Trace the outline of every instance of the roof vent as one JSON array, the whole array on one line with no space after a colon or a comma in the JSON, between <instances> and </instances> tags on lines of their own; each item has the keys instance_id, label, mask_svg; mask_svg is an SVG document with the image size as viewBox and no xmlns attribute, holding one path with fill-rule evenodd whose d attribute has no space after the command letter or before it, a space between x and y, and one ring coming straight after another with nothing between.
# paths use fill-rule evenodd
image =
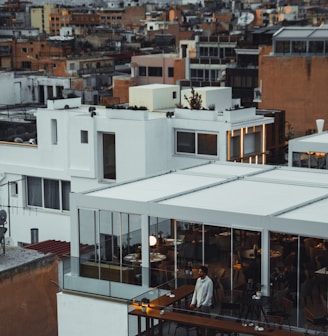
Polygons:
<instances>
[{"instance_id":1,"label":"roof vent","mask_svg":"<svg viewBox=\"0 0 328 336\"><path fill-rule=\"evenodd\" d=\"M322 133L323 131L324 123L324 119L317 119L316 122L318 133Z\"/></svg>"}]
</instances>

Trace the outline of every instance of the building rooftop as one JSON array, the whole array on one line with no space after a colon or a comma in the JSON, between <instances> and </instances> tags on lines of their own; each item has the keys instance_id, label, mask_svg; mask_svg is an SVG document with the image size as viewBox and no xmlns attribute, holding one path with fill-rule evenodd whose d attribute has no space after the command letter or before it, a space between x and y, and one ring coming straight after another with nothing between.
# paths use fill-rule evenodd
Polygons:
<instances>
[{"instance_id":1,"label":"building rooftop","mask_svg":"<svg viewBox=\"0 0 328 336\"><path fill-rule=\"evenodd\" d=\"M55 254L61 259L65 256L69 255L70 253L70 242L53 240L48 240L28 245L24 247L25 249L34 250L44 254L51 253Z\"/></svg>"},{"instance_id":2,"label":"building rooftop","mask_svg":"<svg viewBox=\"0 0 328 336\"><path fill-rule=\"evenodd\" d=\"M88 193L89 196L97 197L98 201L105 200L123 200L136 203L140 207L147 206L151 208L163 210L167 207L184 209L185 213L207 216L211 214L225 213L250 215L255 216L269 216L278 217L282 215L298 220L308 218L313 222L328 223L325 211L313 211L312 208L323 208L328 206L328 171L320 170L274 166L235 164L224 162L216 162L197 167L179 171L121 185L119 185Z\"/></svg>"},{"instance_id":3,"label":"building rooftop","mask_svg":"<svg viewBox=\"0 0 328 336\"><path fill-rule=\"evenodd\" d=\"M3 254L1 250L0 259L0 272L8 270L25 264L36 260L44 257L44 254L37 251L23 248L15 246L10 246L5 248L5 254Z\"/></svg>"},{"instance_id":4,"label":"building rooftop","mask_svg":"<svg viewBox=\"0 0 328 336\"><path fill-rule=\"evenodd\" d=\"M274 39L301 39L305 40L310 39L326 39L327 37L328 32L328 28L327 24L322 26L316 27L283 27L274 34Z\"/></svg>"}]
</instances>

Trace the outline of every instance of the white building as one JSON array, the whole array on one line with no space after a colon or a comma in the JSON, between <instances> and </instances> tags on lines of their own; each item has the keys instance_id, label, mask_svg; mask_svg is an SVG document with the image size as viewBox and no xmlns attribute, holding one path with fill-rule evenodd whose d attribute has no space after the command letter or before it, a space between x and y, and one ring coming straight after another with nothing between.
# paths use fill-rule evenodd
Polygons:
<instances>
[{"instance_id":1,"label":"white building","mask_svg":"<svg viewBox=\"0 0 328 336\"><path fill-rule=\"evenodd\" d=\"M288 147L288 165L295 167L301 167L323 169L328 169L328 131L323 131L324 125L324 119L317 119L318 132L310 135L289 140Z\"/></svg>"},{"instance_id":2,"label":"white building","mask_svg":"<svg viewBox=\"0 0 328 336\"><path fill-rule=\"evenodd\" d=\"M64 336L76 333L82 336L91 334L107 335L108 331L122 335L135 335L137 318L128 316L128 302L135 298L147 297L153 299L162 293L153 277L156 270L151 267L153 255L149 246L148 237L161 231L176 242L173 246L174 256L171 262L174 267L172 279L178 287L184 279L184 268L188 260L195 265L208 264L213 282L219 273L226 290L232 289L236 291L252 281L260 284L262 293L274 299L274 295L279 289L279 282L274 276L276 268L282 266L286 276L287 290L280 291L280 296L288 295L294 306L288 322L283 323L287 329L286 334L295 330L311 329L316 328L306 321L305 310L321 303L320 298L326 296L325 280L319 276L323 266L318 259L319 252L328 261L326 250L321 247L327 237L328 171L272 166L237 164L222 162L214 162L170 173L81 193L73 193L71 199L71 233L72 237L70 267L64 274L64 291L58 294L58 324L59 336ZM126 245L131 245L131 240L140 244L142 252L141 267L130 263L126 256ZM201 247L199 256L187 257L185 247L196 243ZM114 271L114 267L121 267L116 279L111 281L105 273L106 267ZM217 244L220 237L225 237L231 243L227 253ZM141 277L141 282L126 277L128 271ZM253 257L246 257L241 251L253 252ZM88 245L90 249L78 248L81 243ZM250 270L251 260L256 261L256 266ZM111 255L111 261L106 257L113 252L116 256ZM106 244L105 238L110 239L111 244ZM191 233L193 241L187 239ZM94 258L98 254L100 260ZM269 327L261 320L264 326Z\"/></svg>"},{"instance_id":3,"label":"white building","mask_svg":"<svg viewBox=\"0 0 328 336\"><path fill-rule=\"evenodd\" d=\"M1 105L30 104L40 103L45 104L48 98L58 97L62 96L63 89L70 89L70 78L57 77L41 76L32 72L30 75L23 72L11 72L5 71L1 72L0 81L1 88L2 88L0 93Z\"/></svg>"},{"instance_id":4,"label":"white building","mask_svg":"<svg viewBox=\"0 0 328 336\"><path fill-rule=\"evenodd\" d=\"M81 105L81 98L56 99L48 100L48 108L39 108L30 118L29 127L35 123L34 132L27 132L26 121L18 126L13 123L13 117L9 120L5 111L2 122L0 147L1 167L1 207L8 212L8 234L13 244L31 243L31 234L37 232L39 241L50 239L70 241L70 217L69 192L78 192L153 175L164 172L188 167L210 161L240 161L256 163L265 163L265 125L274 122L272 118L257 116L253 108L235 108L235 102L231 98L231 88L218 88L218 98L222 92L228 97L223 105L213 100L213 88L202 89L205 101L214 102L217 110L202 110L176 109L175 105L180 96L179 87L174 85L152 85L131 88L131 108L91 106ZM229 100L231 108L226 110Z\"/></svg>"}]
</instances>

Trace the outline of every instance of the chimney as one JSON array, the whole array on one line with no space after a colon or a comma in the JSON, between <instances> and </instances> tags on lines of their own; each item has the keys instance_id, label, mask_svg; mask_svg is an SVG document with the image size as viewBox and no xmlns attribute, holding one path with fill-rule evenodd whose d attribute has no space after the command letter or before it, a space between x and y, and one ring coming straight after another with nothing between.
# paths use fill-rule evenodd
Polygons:
<instances>
[{"instance_id":1,"label":"chimney","mask_svg":"<svg viewBox=\"0 0 328 336\"><path fill-rule=\"evenodd\" d=\"M317 119L316 122L318 133L322 133L323 131L324 123L324 119Z\"/></svg>"}]
</instances>

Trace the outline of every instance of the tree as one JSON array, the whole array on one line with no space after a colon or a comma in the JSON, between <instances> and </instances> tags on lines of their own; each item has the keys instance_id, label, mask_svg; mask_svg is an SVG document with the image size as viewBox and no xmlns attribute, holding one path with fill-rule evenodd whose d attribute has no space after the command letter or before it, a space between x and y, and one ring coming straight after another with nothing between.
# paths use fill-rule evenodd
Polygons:
<instances>
[{"instance_id":1,"label":"tree","mask_svg":"<svg viewBox=\"0 0 328 336\"><path fill-rule=\"evenodd\" d=\"M185 94L184 96L185 100L189 103L190 109L196 109L198 110L202 108L202 98L201 94L200 94L193 89L195 88L191 88L191 96L189 97L188 98Z\"/></svg>"}]
</instances>

